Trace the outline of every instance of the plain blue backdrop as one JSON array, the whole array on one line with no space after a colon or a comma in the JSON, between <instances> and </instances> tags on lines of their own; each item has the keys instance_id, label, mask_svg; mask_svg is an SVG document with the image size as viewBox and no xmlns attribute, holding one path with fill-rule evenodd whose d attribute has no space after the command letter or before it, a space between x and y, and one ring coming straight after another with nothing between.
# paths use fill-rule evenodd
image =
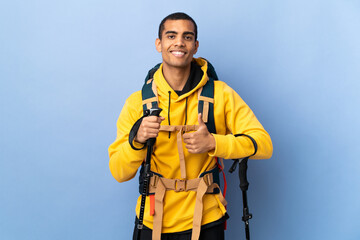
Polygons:
<instances>
[{"instance_id":1,"label":"plain blue backdrop","mask_svg":"<svg viewBox=\"0 0 360 240\"><path fill-rule=\"evenodd\" d=\"M221 1L129 1L101 0L53 1L37 0L27 1L0 1L0 239L8 240L19 239L107 239L131 239L137 190L137 179L120 184L113 179L109 171L107 147L116 137L116 121L125 100L133 92L140 89L148 69L162 60L154 46L158 25L164 16L176 11L185 11L198 22L200 47L197 55L209 59L214 65L220 78L237 91L252 109L273 138L274 152L272 159L249 162L249 208L254 217L250 222L252 240L277 240L334 239L360 240L360 190L359 129L360 25L360 2L353 0L333 0L257 1L243 0ZM228 175L228 209L230 216L226 239L245 239L241 214L241 197L237 175Z\"/></svg>"}]
</instances>

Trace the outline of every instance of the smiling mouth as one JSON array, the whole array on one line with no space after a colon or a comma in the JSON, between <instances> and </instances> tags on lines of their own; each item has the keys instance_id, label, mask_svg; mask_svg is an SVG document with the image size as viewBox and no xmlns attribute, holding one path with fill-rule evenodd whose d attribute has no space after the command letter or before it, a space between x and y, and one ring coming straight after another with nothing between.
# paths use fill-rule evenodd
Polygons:
<instances>
[{"instance_id":1,"label":"smiling mouth","mask_svg":"<svg viewBox=\"0 0 360 240\"><path fill-rule=\"evenodd\" d=\"M186 53L182 51L171 51L172 55L174 55L176 57L181 57L185 55Z\"/></svg>"}]
</instances>

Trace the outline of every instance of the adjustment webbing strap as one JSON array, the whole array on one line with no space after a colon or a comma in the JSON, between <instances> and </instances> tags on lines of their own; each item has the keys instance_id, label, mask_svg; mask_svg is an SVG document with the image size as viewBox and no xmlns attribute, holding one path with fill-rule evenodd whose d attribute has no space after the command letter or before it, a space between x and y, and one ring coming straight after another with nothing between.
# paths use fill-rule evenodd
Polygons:
<instances>
[{"instance_id":1,"label":"adjustment webbing strap","mask_svg":"<svg viewBox=\"0 0 360 240\"><path fill-rule=\"evenodd\" d=\"M167 131L169 132L178 131L177 138L177 146L179 155L180 165L181 178L184 179L186 179L186 172L185 159L183 147L182 142L183 144L183 138L182 136L184 132L192 131L196 131L199 127L198 125L161 125L160 127L160 131Z\"/></svg>"},{"instance_id":2,"label":"adjustment webbing strap","mask_svg":"<svg viewBox=\"0 0 360 240\"><path fill-rule=\"evenodd\" d=\"M218 185L219 184L213 183L209 186L207 184L204 180L204 178L202 178L199 184L197 191L195 206L194 212L193 223L192 237L191 240L198 240L200 235L202 219L203 207L203 197L210 187L214 188L218 187L220 191L217 195L219 199L219 200L224 207L228 204L227 203Z\"/></svg>"},{"instance_id":3,"label":"adjustment webbing strap","mask_svg":"<svg viewBox=\"0 0 360 240\"><path fill-rule=\"evenodd\" d=\"M202 223L203 207L203 197L209 190L210 189L218 188L220 192L216 195L221 203L224 207L227 205L227 202L223 196L223 195L218 184L214 183L210 185L208 185L204 179L205 178L202 178L199 184L197 191L195 206L194 211L193 224L192 235L191 240L198 240L200 235L201 227Z\"/></svg>"},{"instance_id":4,"label":"adjustment webbing strap","mask_svg":"<svg viewBox=\"0 0 360 240\"><path fill-rule=\"evenodd\" d=\"M198 90L198 113L202 113L202 118L207 127L209 132L212 133L216 133L216 130L214 116L214 80L211 78L209 78L205 85Z\"/></svg>"},{"instance_id":5,"label":"adjustment webbing strap","mask_svg":"<svg viewBox=\"0 0 360 240\"><path fill-rule=\"evenodd\" d=\"M165 195L166 189L161 179L159 179L156 190L155 195L155 212L153 220L153 225L152 240L161 240L162 221L163 217L163 200Z\"/></svg>"},{"instance_id":6,"label":"adjustment webbing strap","mask_svg":"<svg viewBox=\"0 0 360 240\"><path fill-rule=\"evenodd\" d=\"M192 236L191 240L198 240L200 234L201 228L203 208L203 197L205 193L209 193L213 192L213 189L216 188L221 189L216 182L214 184L212 174L209 173L200 178L192 179L188 180L174 179L169 179L153 175L150 180L149 193L155 192L155 212L153 220L153 227L152 240L161 240L161 236L163 213L163 208L165 192L168 190L173 190L177 192L182 191L197 191L194 211L193 224ZM221 191L217 195L222 205L224 206L228 205Z\"/></svg>"},{"instance_id":7,"label":"adjustment webbing strap","mask_svg":"<svg viewBox=\"0 0 360 240\"><path fill-rule=\"evenodd\" d=\"M203 197L208 188L207 184L205 183L204 178L202 178L199 184L197 191L195 205L194 211L193 224L192 235L191 240L198 240L200 235L201 226L203 207Z\"/></svg>"}]
</instances>

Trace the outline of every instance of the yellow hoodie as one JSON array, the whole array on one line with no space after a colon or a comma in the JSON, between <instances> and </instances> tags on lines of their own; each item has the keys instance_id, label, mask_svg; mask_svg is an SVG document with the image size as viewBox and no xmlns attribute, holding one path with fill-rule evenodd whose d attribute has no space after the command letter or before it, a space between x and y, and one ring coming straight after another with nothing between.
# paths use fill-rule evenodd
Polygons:
<instances>
[{"instance_id":1,"label":"yellow hoodie","mask_svg":"<svg viewBox=\"0 0 360 240\"><path fill-rule=\"evenodd\" d=\"M254 154L254 145L248 137L234 137L233 134L246 134L254 138L258 146L258 152L250 159L263 159L270 158L272 154L272 143L269 135L264 129L251 110L235 91L222 81L214 81L214 117L217 134L213 134L216 142L216 149L208 153L198 154L189 153L183 143L187 179L198 178L200 174L213 168L216 164L215 156L226 159L241 158ZM146 149L140 150L133 150L128 142L129 132L133 125L143 114L141 91L136 91L126 101L117 122L117 138L109 147L110 160L109 164L111 173L117 181L122 182L132 179L146 157ZM154 75L154 80L157 87L159 106L163 110L160 115L167 118L170 108L171 125L183 125L185 121L185 111L187 111L187 125L198 125L198 99L197 90L206 84L209 78L206 73L208 65L205 59L193 59L200 65L203 72L202 79L196 87L187 93L180 96L169 86L162 73L162 64ZM164 199L164 209L162 233L181 232L192 228L196 195L194 191L182 192L176 192L171 190L166 192ZM151 170L160 174L166 178L181 179L179 156L177 148L177 141L176 132L172 132L169 139L169 132L160 132L157 138L151 160ZM203 210L202 225L218 220L225 214L225 209L220 202L217 196L213 194L206 194L203 199ZM149 202L147 198L145 208L144 225L153 229L153 217L149 213ZM136 212L138 217L140 206L141 195L137 201ZM141 148L142 144L134 142L135 146ZM165 120L160 124L167 125L169 121Z\"/></svg>"}]
</instances>

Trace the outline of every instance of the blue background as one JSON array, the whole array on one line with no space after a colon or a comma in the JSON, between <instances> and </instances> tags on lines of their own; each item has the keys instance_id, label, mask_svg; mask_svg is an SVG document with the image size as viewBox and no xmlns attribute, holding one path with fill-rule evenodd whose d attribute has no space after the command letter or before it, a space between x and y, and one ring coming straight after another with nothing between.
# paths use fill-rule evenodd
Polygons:
<instances>
[{"instance_id":1,"label":"blue background","mask_svg":"<svg viewBox=\"0 0 360 240\"><path fill-rule=\"evenodd\" d=\"M352 0L238 1L126 1L104 0L51 1L39 0L25 1L0 1L0 239L131 239L137 190L137 179L119 185L109 172L107 147L115 139L116 131L115 123L126 98L133 92L140 89L147 70L162 60L154 46L158 25L164 16L176 11L185 11L198 22L200 47L197 56L205 57L213 63L221 79L235 89L249 105L272 137L275 152L270 160L250 161L249 166L249 207L254 216L250 223L252 239L270 240L337 239L351 240L360 239L360 174L359 145L360 7L359 1ZM228 174L229 228L226 233L227 239L244 239L240 193L237 176Z\"/></svg>"}]
</instances>

